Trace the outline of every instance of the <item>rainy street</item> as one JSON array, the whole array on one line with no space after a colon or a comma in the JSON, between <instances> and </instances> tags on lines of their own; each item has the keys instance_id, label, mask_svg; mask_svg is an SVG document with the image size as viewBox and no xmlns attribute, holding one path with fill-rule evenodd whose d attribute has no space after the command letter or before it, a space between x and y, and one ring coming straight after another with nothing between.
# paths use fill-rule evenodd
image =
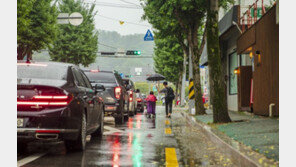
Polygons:
<instances>
[{"instance_id":1,"label":"rainy street","mask_svg":"<svg viewBox=\"0 0 296 167\"><path fill-rule=\"evenodd\" d=\"M174 111L171 119L165 117L164 106L157 106L157 114L156 119L151 119L140 113L131 118L123 125L119 126L115 126L112 117L105 117L105 130L102 139L92 139L87 135L87 143L85 152L67 152L63 142L51 144L31 143L28 147L28 151L17 156L18 166L34 167L41 166L100 166L112 166L116 167L123 166L208 166L235 166L227 156L220 152L220 150L204 136L198 128L189 124L179 111Z\"/></svg>"}]
</instances>

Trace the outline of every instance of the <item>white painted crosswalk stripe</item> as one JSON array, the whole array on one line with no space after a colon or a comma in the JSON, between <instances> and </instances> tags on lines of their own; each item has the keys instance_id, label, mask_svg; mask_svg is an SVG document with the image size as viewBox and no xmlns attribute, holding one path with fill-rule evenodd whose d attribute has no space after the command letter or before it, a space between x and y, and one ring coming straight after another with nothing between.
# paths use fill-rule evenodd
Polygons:
<instances>
[{"instance_id":1,"label":"white painted crosswalk stripe","mask_svg":"<svg viewBox=\"0 0 296 167\"><path fill-rule=\"evenodd\" d=\"M33 161L45 155L47 153L36 153L38 154L34 154L30 156L29 156L18 161L17 162L17 166L20 167Z\"/></svg>"}]
</instances>

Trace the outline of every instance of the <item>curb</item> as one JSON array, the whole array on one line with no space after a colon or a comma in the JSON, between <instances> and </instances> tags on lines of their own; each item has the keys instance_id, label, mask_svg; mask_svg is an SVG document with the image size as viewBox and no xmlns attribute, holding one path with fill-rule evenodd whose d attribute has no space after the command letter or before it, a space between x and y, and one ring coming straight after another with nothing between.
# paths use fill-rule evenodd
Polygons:
<instances>
[{"instance_id":1,"label":"curb","mask_svg":"<svg viewBox=\"0 0 296 167\"><path fill-rule=\"evenodd\" d=\"M187 113L181 112L182 116L183 116L188 120L194 124L201 128L202 132L214 143L226 154L231 157L232 161L234 161L235 164L239 164L241 166L255 167L259 167L262 166L250 158L245 155L244 155L238 150L233 147L224 141L219 137L211 131L211 127L207 125L203 125L203 124L197 122L194 117L189 116Z\"/></svg>"}]
</instances>

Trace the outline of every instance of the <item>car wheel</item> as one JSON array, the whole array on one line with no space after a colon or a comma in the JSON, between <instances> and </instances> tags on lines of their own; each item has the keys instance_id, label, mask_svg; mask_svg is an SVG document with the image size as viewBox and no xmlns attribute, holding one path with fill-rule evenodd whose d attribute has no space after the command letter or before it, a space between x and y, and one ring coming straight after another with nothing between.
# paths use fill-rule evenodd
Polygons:
<instances>
[{"instance_id":1,"label":"car wheel","mask_svg":"<svg viewBox=\"0 0 296 167\"><path fill-rule=\"evenodd\" d=\"M115 117L115 123L116 125L120 125L124 123L124 117L122 114L121 116Z\"/></svg>"},{"instance_id":2,"label":"car wheel","mask_svg":"<svg viewBox=\"0 0 296 167\"><path fill-rule=\"evenodd\" d=\"M101 114L100 126L95 132L91 134L92 139L94 137L102 137L104 130L104 113Z\"/></svg>"},{"instance_id":3,"label":"car wheel","mask_svg":"<svg viewBox=\"0 0 296 167\"><path fill-rule=\"evenodd\" d=\"M124 116L124 121L128 121L129 115L128 114Z\"/></svg>"},{"instance_id":4,"label":"car wheel","mask_svg":"<svg viewBox=\"0 0 296 167\"><path fill-rule=\"evenodd\" d=\"M73 149L81 151L85 150L86 140L86 116L84 112L83 111L82 115L80 131L78 132L80 132L77 140L76 141L68 140L70 141L65 141L65 143L67 150L73 150Z\"/></svg>"}]
</instances>

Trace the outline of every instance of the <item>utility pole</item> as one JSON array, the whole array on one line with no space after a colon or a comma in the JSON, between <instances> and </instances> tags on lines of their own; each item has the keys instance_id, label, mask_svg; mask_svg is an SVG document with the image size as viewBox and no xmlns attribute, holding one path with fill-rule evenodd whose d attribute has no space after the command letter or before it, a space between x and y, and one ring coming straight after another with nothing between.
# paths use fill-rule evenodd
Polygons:
<instances>
[{"instance_id":1,"label":"utility pole","mask_svg":"<svg viewBox=\"0 0 296 167\"><path fill-rule=\"evenodd\" d=\"M180 103L182 107L184 105L185 93L185 89L186 75L186 63L187 61L186 54L184 51L183 69L182 83L181 88L181 96Z\"/></svg>"}]
</instances>

